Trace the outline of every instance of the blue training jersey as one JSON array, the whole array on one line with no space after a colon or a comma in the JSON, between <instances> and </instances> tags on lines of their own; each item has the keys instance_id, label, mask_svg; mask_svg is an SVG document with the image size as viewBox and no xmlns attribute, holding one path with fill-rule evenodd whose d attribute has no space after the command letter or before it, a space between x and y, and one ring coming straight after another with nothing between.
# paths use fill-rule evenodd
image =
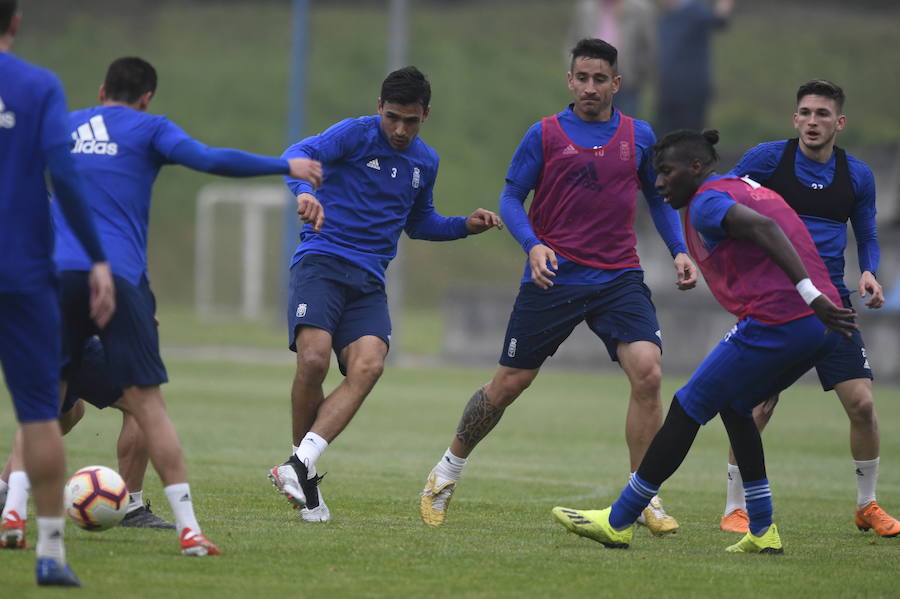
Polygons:
<instances>
[{"instance_id":1,"label":"blue training jersey","mask_svg":"<svg viewBox=\"0 0 900 599\"><path fill-rule=\"evenodd\" d=\"M285 182L294 194L313 193L324 208L325 220L320 232L315 232L309 223L302 227L299 244L291 261L292 266L308 253L325 254L338 256L372 273L383 280L386 267L396 254L400 232L405 230L410 237L438 241L458 239L467 236L466 217L443 217L433 207L433 190L438 170L439 160L437 153L417 136L409 146L401 150L393 149L381 130L379 115L342 120L321 133L291 146L282 155L286 158L306 157L322 161L325 181L315 192L308 183L287 177Z\"/></svg>"},{"instance_id":2,"label":"blue training jersey","mask_svg":"<svg viewBox=\"0 0 900 599\"><path fill-rule=\"evenodd\" d=\"M57 77L49 71L34 66L6 52L0 52L0 292L30 290L47 284L53 273L53 236L45 174L48 154L52 149L70 145L66 123L66 101L62 87Z\"/></svg>"},{"instance_id":3,"label":"blue training jersey","mask_svg":"<svg viewBox=\"0 0 900 599\"><path fill-rule=\"evenodd\" d=\"M165 116L150 114L120 105L104 105L73 112L69 117L70 144L74 142L72 154L85 181L86 194L114 274L136 285L147 275L147 239L152 188L161 167L167 164L181 164L197 170L231 176L248 176L285 173L289 169L286 160L260 156L230 149L210 148L196 141ZM57 239L55 258L59 270L89 270L90 261L54 203L53 213Z\"/></svg>"},{"instance_id":4,"label":"blue training jersey","mask_svg":"<svg viewBox=\"0 0 900 599\"><path fill-rule=\"evenodd\" d=\"M507 227L527 253L533 245L539 242L525 216L523 203L529 192L536 187L544 165L541 122L537 122L529 128L513 155L506 177L506 186L501 197L501 214ZM666 204L655 188L656 173L653 167L652 154L656 138L648 122L634 119L634 129L638 175L642 191L648 204L654 224L673 257L686 251L678 213ZM568 108L557 115L560 125L567 136L579 146L587 148L603 146L615 135L620 123L620 112L614 108L609 121L585 121L578 117L570 104ZM637 268L604 270L578 264L557 255L559 267L553 284L595 284L608 282L627 270L641 270ZM526 259L522 282L531 282L530 267Z\"/></svg>"},{"instance_id":5,"label":"blue training jersey","mask_svg":"<svg viewBox=\"0 0 900 599\"><path fill-rule=\"evenodd\" d=\"M871 170L866 164L847 153L847 164L856 201L849 220L856 236L859 269L877 274L880 258L876 229L876 197L874 177ZM847 224L813 216L799 215L807 227L829 271L832 280L842 297L850 294L844 283L844 255L847 244ZM788 140L781 140L759 144L745 153L729 174L733 176L747 176L761 182L766 180L776 171ZM798 146L795 161L795 176L801 185L819 189L830 186L834 176L836 160L834 152L827 163L820 163L806 157Z\"/></svg>"}]
</instances>

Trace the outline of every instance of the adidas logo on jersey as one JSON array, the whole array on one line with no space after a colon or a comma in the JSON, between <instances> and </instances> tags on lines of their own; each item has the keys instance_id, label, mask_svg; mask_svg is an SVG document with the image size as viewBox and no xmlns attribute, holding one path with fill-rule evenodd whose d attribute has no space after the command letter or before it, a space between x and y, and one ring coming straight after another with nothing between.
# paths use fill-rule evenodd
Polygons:
<instances>
[{"instance_id":1,"label":"adidas logo on jersey","mask_svg":"<svg viewBox=\"0 0 900 599\"><path fill-rule=\"evenodd\" d=\"M568 172L565 178L565 182L572 186L578 186L593 191L602 191L603 187L599 180L598 174L596 168L593 163L589 163L569 172Z\"/></svg>"},{"instance_id":2,"label":"adidas logo on jersey","mask_svg":"<svg viewBox=\"0 0 900 599\"><path fill-rule=\"evenodd\" d=\"M578 154L578 150L571 144L569 144L562 152L562 156L576 155Z\"/></svg>"},{"instance_id":3,"label":"adidas logo on jersey","mask_svg":"<svg viewBox=\"0 0 900 599\"><path fill-rule=\"evenodd\" d=\"M103 115L96 115L78 127L72 134L75 144L71 153L88 154L111 155L116 155L118 151L117 143L111 141L103 119Z\"/></svg>"},{"instance_id":4,"label":"adidas logo on jersey","mask_svg":"<svg viewBox=\"0 0 900 599\"><path fill-rule=\"evenodd\" d=\"M379 162L377 158L375 158L367 163L366 166L373 169L377 170L381 170L381 168Z\"/></svg>"},{"instance_id":5,"label":"adidas logo on jersey","mask_svg":"<svg viewBox=\"0 0 900 599\"><path fill-rule=\"evenodd\" d=\"M15 113L6 110L6 107L1 97L0 99L0 128L10 129L15 126Z\"/></svg>"}]
</instances>

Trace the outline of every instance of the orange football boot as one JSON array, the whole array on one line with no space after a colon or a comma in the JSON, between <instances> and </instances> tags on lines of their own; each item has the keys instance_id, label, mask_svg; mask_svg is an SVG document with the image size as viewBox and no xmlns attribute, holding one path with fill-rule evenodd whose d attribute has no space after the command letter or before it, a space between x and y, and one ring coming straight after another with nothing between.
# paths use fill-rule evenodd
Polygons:
<instances>
[{"instance_id":1,"label":"orange football boot","mask_svg":"<svg viewBox=\"0 0 900 599\"><path fill-rule=\"evenodd\" d=\"M857 509L855 517L855 523L858 529L862 531L868 531L871 527L879 536L888 538L900 535L900 522L888 514L873 500L862 509Z\"/></svg>"},{"instance_id":2,"label":"orange football boot","mask_svg":"<svg viewBox=\"0 0 900 599\"><path fill-rule=\"evenodd\" d=\"M749 517L746 511L742 509L736 509L731 512L722 516L720 523L720 529L726 532L740 533L745 534L749 532Z\"/></svg>"}]
</instances>

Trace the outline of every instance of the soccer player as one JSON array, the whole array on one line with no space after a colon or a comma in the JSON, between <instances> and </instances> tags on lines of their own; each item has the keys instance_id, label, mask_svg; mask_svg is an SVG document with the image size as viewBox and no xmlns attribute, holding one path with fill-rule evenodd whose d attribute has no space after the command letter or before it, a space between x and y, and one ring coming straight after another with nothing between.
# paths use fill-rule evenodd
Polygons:
<instances>
[{"instance_id":1,"label":"soccer player","mask_svg":"<svg viewBox=\"0 0 900 599\"><path fill-rule=\"evenodd\" d=\"M210 148L193 139L166 117L146 113L157 86L156 70L146 61L131 56L112 61L100 90L101 105L71 113L69 120L74 145L72 152L85 180L90 207L98 219L101 239L110 253L119 309L107 327L100 331L80 315L85 298L86 258L82 249L74 243L71 229L54 213L57 230L55 260L61 272L63 311L64 349L71 360L66 368L67 377L77 369L86 339L99 333L112 377L111 384L124 392L114 405L135 419L145 437L151 462L161 479L176 522L181 550L183 555L202 556L220 554L219 549L202 534L194 512L185 463L178 436L167 414L160 386L168 378L160 356L154 297L150 289L147 273L146 244L152 185L162 165L176 163L205 172L238 177L282 173L310 181L311 186L321 183L321 164L309 159L286 160L245 153L237 150Z\"/></svg>"},{"instance_id":2,"label":"soccer player","mask_svg":"<svg viewBox=\"0 0 900 599\"><path fill-rule=\"evenodd\" d=\"M661 422L661 332L636 251L634 224L638 186L642 188L656 227L674 259L678 288L689 289L696 284L696 268L686 253L677 213L667 207L655 191L651 152L655 137L649 125L616 110L613 99L619 88L616 48L599 39L583 39L574 46L567 83L575 102L558 114L543 119L528 130L512 158L499 204L502 218L527 255L519 293L511 314L497 371L489 383L476 391L467 404L449 448L428 476L420 501L420 514L425 523L436 527L444 522L448 504L470 453L498 422L506 408L533 382L543 363L583 320L603 341L611 359L618 362L632 385L625 428L631 468L636 468ZM655 535L676 532L678 525L674 518L666 514L659 499L655 498L641 519ZM522 206L531 189L535 191L528 215Z\"/></svg>"},{"instance_id":3,"label":"soccer player","mask_svg":"<svg viewBox=\"0 0 900 599\"><path fill-rule=\"evenodd\" d=\"M644 458L615 503L604 510L582 511L558 506L551 511L555 519L570 531L614 548L627 548L631 542L636 517L685 458L700 427L718 414L725 425L743 477L749 515L749 532L737 543L725 549L731 553L783 553L782 542L772 518L773 509L760 434L752 418L752 407L793 383L836 345L841 335L827 333L829 328L848 336L855 327L852 309L838 307L840 297L803 223L779 195L752 180L715 174L717 131L696 132L683 130L666 135L655 147L654 161L658 174L656 186L675 210L686 207L685 232L688 246L716 299L739 320L673 398L665 422L651 443Z\"/></svg>"},{"instance_id":4,"label":"soccer player","mask_svg":"<svg viewBox=\"0 0 900 599\"><path fill-rule=\"evenodd\" d=\"M322 133L303 140L284 151L284 157L310 157L322 162L328 175L316 194L309 184L288 177L287 184L297 198L298 212L305 223L291 263L288 308L288 345L296 354L296 372L292 387L292 453L288 460L268 472L273 484L300 512L303 521L327 522L331 515L318 487L317 462L323 452L345 428L380 377L390 341L391 325L384 285L385 270L397 251L398 238L403 230L410 238L437 241L455 240L501 226L498 215L479 207L467 217L443 217L433 207L433 190L438 168L438 154L417 135L430 111L431 84L417 68L410 66L391 72L382 83L377 115L342 120ZM326 397L322 385L328 371L332 349L345 379Z\"/></svg>"},{"instance_id":5,"label":"soccer player","mask_svg":"<svg viewBox=\"0 0 900 599\"><path fill-rule=\"evenodd\" d=\"M798 214L810 233L846 308L851 307L850 292L844 282L844 256L847 244L847 221L851 222L855 235L861 276L857 285L862 299L869 296L866 306L879 309L884 303L883 288L876 279L880 253L876 232L876 201L874 177L868 166L835 145L836 134L845 127L847 117L843 114L844 92L837 84L823 80L812 80L800 86L797 93L797 109L792 119L799 138L763 143L749 150L731 171L734 176L748 176L779 193ZM884 511L875 500L880 457L879 427L872 394L872 374L861 334L855 329L850 338L843 339L832 353L815 365L823 390L835 390L850 420L850 444L857 480L856 526L862 530L873 529L880 537L900 536L900 523ZM726 508L720 522L723 531L747 532L747 515L740 473L731 454L729 458ZM761 432L765 427L778 400L777 395L756 407L754 417Z\"/></svg>"},{"instance_id":6,"label":"soccer player","mask_svg":"<svg viewBox=\"0 0 900 599\"><path fill-rule=\"evenodd\" d=\"M86 343L81 363L77 371L70 376L59 420L64 437L80 421L84 414L86 401L101 410L112 405L122 396L122 390L111 384L112 377L107 366L106 356L99 338L91 337ZM145 472L149 461L146 443L140 428L132 415L123 411L121 428L117 445L118 469L129 490L128 512L118 526L163 529L174 529L175 525L162 519L151 511L149 499L144 505L142 492ZM17 513L20 520L27 521L28 478L20 463L14 464L11 456L0 476L0 510L8 509ZM21 455L20 450L13 454Z\"/></svg>"},{"instance_id":7,"label":"soccer player","mask_svg":"<svg viewBox=\"0 0 900 599\"><path fill-rule=\"evenodd\" d=\"M98 327L106 326L115 309L114 284L105 255L83 196L81 182L69 153L71 145L65 121L66 100L61 84L55 75L12 56L9 52L21 22L16 0L0 0L0 361L22 432L24 465L33 486L37 517L36 576L38 585L80 586L80 582L67 564L64 543L63 490L66 472L63 444L58 422L60 358L60 307L52 257L53 239L44 170L49 170L60 207L86 257L86 301L82 308ZM25 546L24 525L13 515L1 523L0 547L19 547Z\"/></svg>"}]
</instances>

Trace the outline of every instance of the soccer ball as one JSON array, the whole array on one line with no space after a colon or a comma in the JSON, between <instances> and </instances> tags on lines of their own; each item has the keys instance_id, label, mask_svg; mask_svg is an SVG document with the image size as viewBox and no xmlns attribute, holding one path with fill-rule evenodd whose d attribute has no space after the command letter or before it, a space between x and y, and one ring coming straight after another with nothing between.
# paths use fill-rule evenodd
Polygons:
<instances>
[{"instance_id":1,"label":"soccer ball","mask_svg":"<svg viewBox=\"0 0 900 599\"><path fill-rule=\"evenodd\" d=\"M129 492L123 479L116 471L104 466L88 466L77 471L69 480L65 487L65 506L67 516L81 528L91 531L101 531L118 525L124 517L128 506Z\"/></svg>"}]
</instances>

